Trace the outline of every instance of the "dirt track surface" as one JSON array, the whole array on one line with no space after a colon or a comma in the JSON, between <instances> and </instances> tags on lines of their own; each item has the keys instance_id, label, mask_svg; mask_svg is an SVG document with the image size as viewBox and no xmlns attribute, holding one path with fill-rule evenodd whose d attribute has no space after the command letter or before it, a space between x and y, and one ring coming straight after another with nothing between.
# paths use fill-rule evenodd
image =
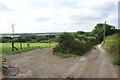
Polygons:
<instances>
[{"instance_id":1,"label":"dirt track surface","mask_svg":"<svg viewBox=\"0 0 120 80\"><path fill-rule=\"evenodd\" d=\"M56 56L52 54L52 50L51 48L39 49L31 51L26 52L12 56L11 56L9 60L9 64L20 69L20 72L15 76L8 76L11 77L21 78L19 77L26 78L64 78L68 77L81 78L118 78L118 67L113 65L110 57L104 50L100 48L100 45L98 45L93 48L87 53L84 55L79 57L63 58L56 57Z\"/></svg>"}]
</instances>

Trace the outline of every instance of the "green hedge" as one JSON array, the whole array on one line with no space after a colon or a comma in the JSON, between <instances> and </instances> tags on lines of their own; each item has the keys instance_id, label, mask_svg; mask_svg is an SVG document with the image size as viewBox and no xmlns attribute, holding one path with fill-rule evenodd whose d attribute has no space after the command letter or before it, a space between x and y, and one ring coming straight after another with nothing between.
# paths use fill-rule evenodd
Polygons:
<instances>
[{"instance_id":1,"label":"green hedge","mask_svg":"<svg viewBox=\"0 0 120 80\"><path fill-rule=\"evenodd\" d=\"M80 40L79 38L73 37L74 36L69 33L64 33L60 35L58 39L58 44L53 50L54 53L61 53L61 52L65 54L69 54L82 55L86 52L90 50L90 49L96 44L92 42L95 42L95 39L89 38L91 39L84 39Z\"/></svg>"}]
</instances>

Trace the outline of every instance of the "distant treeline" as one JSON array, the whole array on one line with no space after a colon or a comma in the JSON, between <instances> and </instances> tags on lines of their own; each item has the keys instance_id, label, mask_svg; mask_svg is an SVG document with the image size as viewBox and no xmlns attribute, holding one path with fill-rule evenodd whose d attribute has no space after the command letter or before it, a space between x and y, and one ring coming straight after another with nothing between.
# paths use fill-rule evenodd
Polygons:
<instances>
[{"instance_id":1,"label":"distant treeline","mask_svg":"<svg viewBox=\"0 0 120 80\"><path fill-rule=\"evenodd\" d=\"M14 42L32 42L30 43L37 42L47 42L45 43L50 42L56 42L57 40L57 36L55 35L43 35L29 34L22 34L17 37L14 37ZM3 36L2 39L2 41L0 42L5 43L12 42L13 37L11 36L5 37L7 36Z\"/></svg>"},{"instance_id":2,"label":"distant treeline","mask_svg":"<svg viewBox=\"0 0 120 80\"><path fill-rule=\"evenodd\" d=\"M72 32L70 33L75 34L77 35L73 35L80 40L83 40L81 39L86 40L84 39L88 40L93 38L94 37L98 43L102 42L104 37L104 33L105 31L105 36L111 35L116 33L120 33L120 29L116 29L115 26L107 24L100 23L96 25L94 29L90 32L79 31L77 32ZM19 34L15 34L14 41L15 42L58 42L58 38L57 37L63 32L59 32L57 33L42 33L44 34L40 33L31 33ZM4 34L4 36L3 34L1 38L0 36L0 40L3 40L1 41L0 42L6 43L7 42L12 42L12 37L11 35L13 34ZM7 35L9 36L6 36Z\"/></svg>"}]
</instances>

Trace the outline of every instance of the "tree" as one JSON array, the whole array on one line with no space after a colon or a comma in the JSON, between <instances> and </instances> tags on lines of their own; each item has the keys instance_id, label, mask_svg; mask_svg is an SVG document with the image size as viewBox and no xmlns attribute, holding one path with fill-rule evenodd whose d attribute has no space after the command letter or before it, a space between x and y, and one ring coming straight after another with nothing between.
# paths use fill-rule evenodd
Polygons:
<instances>
[{"instance_id":1,"label":"tree","mask_svg":"<svg viewBox=\"0 0 120 80\"><path fill-rule=\"evenodd\" d=\"M37 35L31 34L23 34L19 36L18 39L19 42L36 42L36 39Z\"/></svg>"},{"instance_id":2,"label":"tree","mask_svg":"<svg viewBox=\"0 0 120 80\"><path fill-rule=\"evenodd\" d=\"M117 32L115 31L118 29L114 28L116 27L108 24L102 24L100 23L99 25L98 23L92 31L92 34L96 37L99 42L103 41L104 31L105 29L105 36L111 35Z\"/></svg>"},{"instance_id":3,"label":"tree","mask_svg":"<svg viewBox=\"0 0 120 80\"><path fill-rule=\"evenodd\" d=\"M2 42L12 42L12 37L1 37Z\"/></svg>"},{"instance_id":4,"label":"tree","mask_svg":"<svg viewBox=\"0 0 120 80\"><path fill-rule=\"evenodd\" d=\"M87 32L81 31L77 31L77 34L81 34L79 35L84 34Z\"/></svg>"}]
</instances>

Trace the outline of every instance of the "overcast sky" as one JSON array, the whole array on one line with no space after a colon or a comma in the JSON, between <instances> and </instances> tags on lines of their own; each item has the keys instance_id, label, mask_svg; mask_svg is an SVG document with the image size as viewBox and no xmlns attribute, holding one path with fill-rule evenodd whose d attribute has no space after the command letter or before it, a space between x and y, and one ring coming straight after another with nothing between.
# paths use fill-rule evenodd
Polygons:
<instances>
[{"instance_id":1,"label":"overcast sky","mask_svg":"<svg viewBox=\"0 0 120 80\"><path fill-rule=\"evenodd\" d=\"M91 31L97 23L104 23L105 19L107 22L107 23L113 25L117 27L118 17L118 1L120 0L0 0L0 33L10 33L12 32L11 28L11 24L15 24L15 33L32 33L51 32L66 32L81 31L79 30L86 31Z\"/></svg>"}]
</instances>

